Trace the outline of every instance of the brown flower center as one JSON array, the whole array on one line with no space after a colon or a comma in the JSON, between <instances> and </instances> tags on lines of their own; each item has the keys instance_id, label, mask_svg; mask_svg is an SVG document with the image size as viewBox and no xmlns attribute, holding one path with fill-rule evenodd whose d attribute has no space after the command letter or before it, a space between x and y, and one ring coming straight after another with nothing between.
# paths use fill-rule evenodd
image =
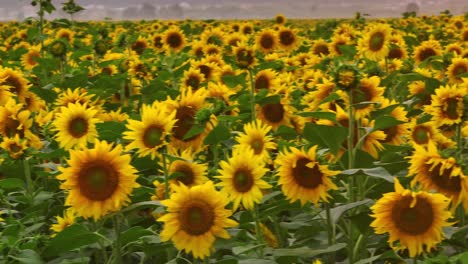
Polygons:
<instances>
[{"instance_id":1,"label":"brown flower center","mask_svg":"<svg viewBox=\"0 0 468 264\"><path fill-rule=\"evenodd\" d=\"M195 181L195 177L194 173L192 169L186 162L180 161L175 161L174 165L175 167L173 173L177 173L178 175L175 179L180 182L187 186L191 186Z\"/></svg>"},{"instance_id":2,"label":"brown flower center","mask_svg":"<svg viewBox=\"0 0 468 264\"><path fill-rule=\"evenodd\" d=\"M238 168L234 174L233 179L233 185L236 190L236 191L244 193L249 191L252 187L254 183L254 179L252 174L251 171L246 168Z\"/></svg>"},{"instance_id":3,"label":"brown flower center","mask_svg":"<svg viewBox=\"0 0 468 264\"><path fill-rule=\"evenodd\" d=\"M88 133L88 122L85 118L81 117L76 117L69 122L68 126L68 130L71 135L75 138L80 138Z\"/></svg>"},{"instance_id":4,"label":"brown flower center","mask_svg":"<svg viewBox=\"0 0 468 264\"><path fill-rule=\"evenodd\" d=\"M162 142L161 138L163 133L163 129L162 129L158 126L152 125L147 128L143 134L143 144L148 148L153 148L161 144Z\"/></svg>"},{"instance_id":5,"label":"brown flower center","mask_svg":"<svg viewBox=\"0 0 468 264\"><path fill-rule=\"evenodd\" d=\"M403 57L403 52L401 48L397 47L398 48L394 48L389 51L388 58L391 59L402 59Z\"/></svg>"},{"instance_id":6,"label":"brown flower center","mask_svg":"<svg viewBox=\"0 0 468 264\"><path fill-rule=\"evenodd\" d=\"M190 75L187 79L185 83L188 86L192 87L193 90L198 90L200 83L200 78L196 75Z\"/></svg>"},{"instance_id":7,"label":"brown flower center","mask_svg":"<svg viewBox=\"0 0 468 264\"><path fill-rule=\"evenodd\" d=\"M274 45L274 40L273 36L272 36L268 34L265 34L261 36L260 41L260 45L263 49L268 50L272 49Z\"/></svg>"},{"instance_id":8,"label":"brown flower center","mask_svg":"<svg viewBox=\"0 0 468 264\"><path fill-rule=\"evenodd\" d=\"M279 33L279 39L282 45L286 46L290 46L290 45L294 44L296 38L293 32L289 30L284 30Z\"/></svg>"},{"instance_id":9,"label":"brown flower center","mask_svg":"<svg viewBox=\"0 0 468 264\"><path fill-rule=\"evenodd\" d=\"M448 118L453 120L458 119L459 115L458 110L457 112L458 106L458 100L455 98L451 98L447 99L444 105L444 111L446 115Z\"/></svg>"},{"instance_id":10,"label":"brown flower center","mask_svg":"<svg viewBox=\"0 0 468 264\"><path fill-rule=\"evenodd\" d=\"M262 111L265 118L270 122L274 123L278 123L282 121L284 117L285 113L284 106L280 103L270 103L262 106Z\"/></svg>"},{"instance_id":11,"label":"brown flower center","mask_svg":"<svg viewBox=\"0 0 468 264\"><path fill-rule=\"evenodd\" d=\"M177 111L175 119L177 120L174 126L173 131L173 135L176 139L180 140L184 140L184 137L190 129L191 129L195 122L195 117L196 111L194 108L187 106L183 106L176 110ZM188 141L194 138L195 136L185 140L186 141Z\"/></svg>"},{"instance_id":12,"label":"brown flower center","mask_svg":"<svg viewBox=\"0 0 468 264\"><path fill-rule=\"evenodd\" d=\"M385 35L381 32L376 32L370 37L369 42L369 47L371 51L377 52L381 50L385 42Z\"/></svg>"},{"instance_id":13,"label":"brown flower center","mask_svg":"<svg viewBox=\"0 0 468 264\"><path fill-rule=\"evenodd\" d=\"M431 227L434 220L434 212L431 203L425 199L420 197L417 198L417 202L415 206L411 208L410 206L413 198L410 196L405 196L400 200L396 202L392 209L392 219L396 227L402 232L412 235L418 235L423 234L428 231Z\"/></svg>"},{"instance_id":14,"label":"brown flower center","mask_svg":"<svg viewBox=\"0 0 468 264\"><path fill-rule=\"evenodd\" d=\"M444 169L441 174L441 171L440 173L441 165L442 164L438 164L429 172L429 176L432 182L439 188L444 192L446 192L452 194L457 194L461 193L462 190L461 185L461 181L460 177L454 176L456 177L451 177L452 169Z\"/></svg>"},{"instance_id":15,"label":"brown flower center","mask_svg":"<svg viewBox=\"0 0 468 264\"><path fill-rule=\"evenodd\" d=\"M255 138L251 140L250 145L253 150L254 150L254 154L257 155L261 154L262 150L263 152L264 143L262 139L260 138Z\"/></svg>"},{"instance_id":16,"label":"brown flower center","mask_svg":"<svg viewBox=\"0 0 468 264\"><path fill-rule=\"evenodd\" d=\"M182 207L179 216L179 220L182 231L183 230L188 234L192 236L196 236L201 235L209 231L214 224L215 216L213 209L209 204L204 201L200 200L190 200L186 206Z\"/></svg>"},{"instance_id":17,"label":"brown flower center","mask_svg":"<svg viewBox=\"0 0 468 264\"><path fill-rule=\"evenodd\" d=\"M170 34L169 34L166 41L169 46L174 49L176 49L180 48L183 42L182 37L179 33L175 32Z\"/></svg>"},{"instance_id":18,"label":"brown flower center","mask_svg":"<svg viewBox=\"0 0 468 264\"><path fill-rule=\"evenodd\" d=\"M323 173L321 172L317 163L303 157L297 160L296 165L292 170L292 174L296 183L304 188L310 189L314 189L318 187L323 181ZM310 167L309 163L313 163L312 167Z\"/></svg>"},{"instance_id":19,"label":"brown flower center","mask_svg":"<svg viewBox=\"0 0 468 264\"><path fill-rule=\"evenodd\" d=\"M418 144L427 144L430 138L430 133L429 129L423 126L416 126L412 133L412 137L414 141Z\"/></svg>"},{"instance_id":20,"label":"brown flower center","mask_svg":"<svg viewBox=\"0 0 468 264\"><path fill-rule=\"evenodd\" d=\"M327 45L323 44L318 44L320 45L316 45L313 49L313 54L318 55L322 55L320 54L327 55L329 54L329 50Z\"/></svg>"},{"instance_id":21,"label":"brown flower center","mask_svg":"<svg viewBox=\"0 0 468 264\"><path fill-rule=\"evenodd\" d=\"M435 56L436 54L435 50L431 48L426 48L421 51L420 52L418 56L419 60L420 61L422 62L423 61L430 57Z\"/></svg>"},{"instance_id":22,"label":"brown flower center","mask_svg":"<svg viewBox=\"0 0 468 264\"><path fill-rule=\"evenodd\" d=\"M78 178L78 182L80 193L90 200L97 201L102 201L110 198L118 187L119 181L119 177L118 172L116 172L112 165L103 160L98 160L90 164L86 164L79 172Z\"/></svg>"},{"instance_id":23,"label":"brown flower center","mask_svg":"<svg viewBox=\"0 0 468 264\"><path fill-rule=\"evenodd\" d=\"M261 75L257 77L255 81L255 88L256 90L265 89L269 89L270 87L270 81L268 77L264 75Z\"/></svg>"}]
</instances>

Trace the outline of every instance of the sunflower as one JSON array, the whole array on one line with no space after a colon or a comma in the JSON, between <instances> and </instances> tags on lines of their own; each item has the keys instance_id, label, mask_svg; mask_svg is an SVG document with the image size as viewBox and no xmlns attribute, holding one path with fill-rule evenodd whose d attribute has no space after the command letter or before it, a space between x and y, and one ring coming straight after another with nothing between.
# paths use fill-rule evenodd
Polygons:
<instances>
[{"instance_id":1,"label":"sunflower","mask_svg":"<svg viewBox=\"0 0 468 264\"><path fill-rule=\"evenodd\" d=\"M266 69L259 71L255 76L254 81L254 85L255 89L257 92L261 89L266 89L270 91L273 91L278 88L279 84L279 82L277 79L277 74L274 70L270 69Z\"/></svg>"},{"instance_id":2,"label":"sunflower","mask_svg":"<svg viewBox=\"0 0 468 264\"><path fill-rule=\"evenodd\" d=\"M205 54L205 46L206 44L201 41L193 41L191 44L191 49L189 53L195 57L198 58L202 58Z\"/></svg>"},{"instance_id":3,"label":"sunflower","mask_svg":"<svg viewBox=\"0 0 468 264\"><path fill-rule=\"evenodd\" d=\"M206 176L208 169L208 165L205 163L199 163L194 160L194 153L188 149L183 151L179 154L172 155L178 158L171 162L168 168L168 174L175 177L170 182L177 185L183 184L188 187L203 184L209 180Z\"/></svg>"},{"instance_id":4,"label":"sunflower","mask_svg":"<svg viewBox=\"0 0 468 264\"><path fill-rule=\"evenodd\" d=\"M286 18L283 14L277 14L274 19L276 24L282 25L286 23L287 19Z\"/></svg>"},{"instance_id":5,"label":"sunflower","mask_svg":"<svg viewBox=\"0 0 468 264\"><path fill-rule=\"evenodd\" d=\"M377 76L373 76L368 78L362 78L357 86L351 89L352 100L352 104L354 109L356 119L360 119L369 115L375 108L375 103L380 103L384 98L383 94L384 92L384 87L380 87L380 78ZM344 96L344 99L347 104L349 104L349 96Z\"/></svg>"},{"instance_id":6,"label":"sunflower","mask_svg":"<svg viewBox=\"0 0 468 264\"><path fill-rule=\"evenodd\" d=\"M431 95L431 104L424 107L425 112L432 115L432 120L437 122L439 126L444 125L448 125L457 124L462 122L462 118L464 111L464 106L463 99L467 92L462 88L455 85L451 86L447 85L439 88L435 90L435 94Z\"/></svg>"},{"instance_id":7,"label":"sunflower","mask_svg":"<svg viewBox=\"0 0 468 264\"><path fill-rule=\"evenodd\" d=\"M279 46L285 50L289 50L290 51L295 49L298 44L299 40L299 36L298 38L296 31L292 29L287 27L281 27L278 31L277 33Z\"/></svg>"},{"instance_id":8,"label":"sunflower","mask_svg":"<svg viewBox=\"0 0 468 264\"><path fill-rule=\"evenodd\" d=\"M389 53L389 45L390 29L391 31L390 25L386 24L375 24L368 27L366 34L359 40L358 45L358 49L361 55L361 56L377 61L385 58Z\"/></svg>"},{"instance_id":9,"label":"sunflower","mask_svg":"<svg viewBox=\"0 0 468 264\"><path fill-rule=\"evenodd\" d=\"M57 132L56 139L61 147L67 150L75 147L80 148L86 147L88 142L93 142L98 136L96 129L96 123L101 121L95 117L98 111L92 108L87 108L87 105L75 104L70 104L66 107L62 107L60 111L56 116L56 118L53 122L53 130Z\"/></svg>"},{"instance_id":10,"label":"sunflower","mask_svg":"<svg viewBox=\"0 0 468 264\"><path fill-rule=\"evenodd\" d=\"M177 149L184 150L191 147L193 151L201 150L203 141L206 136L212 129L212 125L208 121L205 125L204 130L202 133L186 138L187 134L196 124L196 113L203 108L207 94L206 89L200 89L194 92L190 87L181 91L181 93L175 101L171 100L169 102L172 108L175 112L176 123L175 123L171 133L171 146ZM216 122L216 117L211 116L212 121Z\"/></svg>"},{"instance_id":11,"label":"sunflower","mask_svg":"<svg viewBox=\"0 0 468 264\"><path fill-rule=\"evenodd\" d=\"M23 140L21 140L18 134L15 134L15 136L11 138L9 137L3 137L3 141L0 143L0 147L8 152L8 155L13 159L17 159L21 157L26 149L28 148L27 141Z\"/></svg>"},{"instance_id":12,"label":"sunflower","mask_svg":"<svg viewBox=\"0 0 468 264\"><path fill-rule=\"evenodd\" d=\"M69 167L59 167L60 174L57 179L64 181L60 187L68 192L65 204L71 206L75 211L77 215L86 218L93 217L96 221L108 213L118 211L123 206L130 202L129 195L131 195L133 189L140 186L136 181L137 175L137 171L134 167L130 165L131 157L127 154L122 155L122 145L113 146L104 141L95 140L93 149L86 148L82 150L70 150L70 158L67 162Z\"/></svg>"},{"instance_id":13,"label":"sunflower","mask_svg":"<svg viewBox=\"0 0 468 264\"><path fill-rule=\"evenodd\" d=\"M4 85L0 85L0 106L4 106L9 100L15 96L12 92L11 93L9 87ZM0 83L2 83L2 79L0 79Z\"/></svg>"},{"instance_id":14,"label":"sunflower","mask_svg":"<svg viewBox=\"0 0 468 264\"><path fill-rule=\"evenodd\" d=\"M152 47L153 47L155 51L160 52L164 50L163 35L164 34L156 33L151 36L151 41Z\"/></svg>"},{"instance_id":15,"label":"sunflower","mask_svg":"<svg viewBox=\"0 0 468 264\"><path fill-rule=\"evenodd\" d=\"M274 31L272 30L266 29L256 34L258 35L257 36L255 42L257 49L263 52L264 53L268 53L274 51L278 43L278 38Z\"/></svg>"},{"instance_id":16,"label":"sunflower","mask_svg":"<svg viewBox=\"0 0 468 264\"><path fill-rule=\"evenodd\" d=\"M57 216L56 217L57 224L52 224L50 228L51 231L56 232L50 236L55 237L57 233L61 232L62 231L75 223L75 218L76 218L74 210L71 207L64 212L63 217Z\"/></svg>"},{"instance_id":17,"label":"sunflower","mask_svg":"<svg viewBox=\"0 0 468 264\"><path fill-rule=\"evenodd\" d=\"M60 111L61 107L66 107L69 103L74 104L78 103L82 105L85 105L89 107L93 107L96 106L97 100L93 101L94 94L88 94L87 90L83 88L76 88L73 90L69 88L68 89L59 93L54 105L56 105Z\"/></svg>"},{"instance_id":18,"label":"sunflower","mask_svg":"<svg viewBox=\"0 0 468 264\"><path fill-rule=\"evenodd\" d=\"M153 160L158 153L159 149L167 144L166 137L174 127L175 121L175 111L170 111L166 105L162 103L159 103L152 106L147 105L143 105L141 109L141 121L129 119L126 126L128 130L123 133L123 138L131 142L124 148L127 150L137 149L137 153L141 157L149 155Z\"/></svg>"},{"instance_id":19,"label":"sunflower","mask_svg":"<svg viewBox=\"0 0 468 264\"><path fill-rule=\"evenodd\" d=\"M345 45L349 45L352 43L350 37L349 37L345 35L335 35L331 38L330 49L330 55L333 56L337 56L342 55L342 53L340 49L340 46Z\"/></svg>"},{"instance_id":20,"label":"sunflower","mask_svg":"<svg viewBox=\"0 0 468 264\"><path fill-rule=\"evenodd\" d=\"M446 73L449 80L449 82L454 84L459 83L457 84L463 83L462 77L458 76L464 74L468 73L468 58L453 58L452 61L451 65L447 68L447 72Z\"/></svg>"},{"instance_id":21,"label":"sunflower","mask_svg":"<svg viewBox=\"0 0 468 264\"><path fill-rule=\"evenodd\" d=\"M140 36L132 43L131 47L131 51L132 50L135 52L139 55L141 55L149 46L149 45L146 39L141 36Z\"/></svg>"},{"instance_id":22,"label":"sunflower","mask_svg":"<svg viewBox=\"0 0 468 264\"><path fill-rule=\"evenodd\" d=\"M420 63L433 56L440 56L442 53L442 48L440 43L436 40L426 40L428 41L424 41L418 46L414 49L414 59L416 63Z\"/></svg>"},{"instance_id":23,"label":"sunflower","mask_svg":"<svg viewBox=\"0 0 468 264\"><path fill-rule=\"evenodd\" d=\"M11 92L20 98L24 98L25 94L29 91L30 86L31 86L28 81L24 76L22 72L14 70L10 68L0 68L0 86L4 86L9 89L10 93Z\"/></svg>"},{"instance_id":24,"label":"sunflower","mask_svg":"<svg viewBox=\"0 0 468 264\"><path fill-rule=\"evenodd\" d=\"M180 51L185 47L186 39L186 38L183 32L177 27L170 27L172 28L167 29L164 33L162 41L164 45L165 45L168 51L172 51L176 52Z\"/></svg>"},{"instance_id":25,"label":"sunflower","mask_svg":"<svg viewBox=\"0 0 468 264\"><path fill-rule=\"evenodd\" d=\"M182 79L182 83L181 88L184 89L190 88L195 91L199 89L201 86L204 81L205 83L205 77L198 69L190 68L184 72L184 76Z\"/></svg>"},{"instance_id":26,"label":"sunflower","mask_svg":"<svg viewBox=\"0 0 468 264\"><path fill-rule=\"evenodd\" d=\"M56 33L56 39L61 39L66 41L71 44L72 43L74 42L74 37L75 33L72 31L68 29L64 28L60 28Z\"/></svg>"},{"instance_id":27,"label":"sunflower","mask_svg":"<svg viewBox=\"0 0 468 264\"><path fill-rule=\"evenodd\" d=\"M415 150L409 158L410 159L410 163L408 175L414 177L411 183L414 186L419 183L424 191L429 191L434 190L443 194L451 199L452 208L454 211L459 204L464 204L465 210L468 209L468 177L465 176L460 166L456 164L456 160L452 157L444 158L440 155L436 146L433 142L429 142L426 147L416 145L414 146Z\"/></svg>"},{"instance_id":28,"label":"sunflower","mask_svg":"<svg viewBox=\"0 0 468 264\"><path fill-rule=\"evenodd\" d=\"M266 103L262 105L256 104L256 117L264 123L272 127L276 131L281 125L290 126L290 118L292 115L292 111L289 105L290 103L288 98L284 97L279 101L281 102L276 102Z\"/></svg>"},{"instance_id":29,"label":"sunflower","mask_svg":"<svg viewBox=\"0 0 468 264\"><path fill-rule=\"evenodd\" d=\"M209 62L205 60L207 59L203 59L199 61L193 61L191 64L191 68L195 69L200 71L200 72L204 77L206 81L212 80L216 81L218 78L218 74L217 76L218 70L218 65L214 62Z\"/></svg>"},{"instance_id":30,"label":"sunflower","mask_svg":"<svg viewBox=\"0 0 468 264\"><path fill-rule=\"evenodd\" d=\"M249 123L245 124L243 128L244 132L239 134L235 139L239 145L235 145L234 148L247 147L252 150L254 155L261 157L263 161L267 162L270 161L270 152L276 148L276 144L273 140L273 137L267 134L271 131L272 127L263 123L259 120Z\"/></svg>"},{"instance_id":31,"label":"sunflower","mask_svg":"<svg viewBox=\"0 0 468 264\"><path fill-rule=\"evenodd\" d=\"M247 36L253 33L254 32L254 28L251 22L247 22L243 23L243 24L241 28L241 33L245 35L246 36Z\"/></svg>"},{"instance_id":32,"label":"sunflower","mask_svg":"<svg viewBox=\"0 0 468 264\"><path fill-rule=\"evenodd\" d=\"M330 178L340 173L339 171L332 171L328 169L328 165L320 165L316 158L316 154L317 146L313 146L308 150L293 148L290 151L282 152L277 156L275 162L278 166L277 173L279 177L278 185L281 185L282 190L286 197L292 202L300 200L302 206L307 202L311 202L317 205L320 199L321 199L327 203L330 196L327 192L330 190L334 190L338 189L337 187Z\"/></svg>"},{"instance_id":33,"label":"sunflower","mask_svg":"<svg viewBox=\"0 0 468 264\"><path fill-rule=\"evenodd\" d=\"M387 144L394 145L402 145L404 142L404 136L406 135L408 127L408 122L407 113L403 106L399 105L394 108L388 115L394 118L402 123L383 129L386 136L382 142ZM381 109L384 109L388 107L392 107L397 104L397 102L389 100L385 98L382 102Z\"/></svg>"},{"instance_id":34,"label":"sunflower","mask_svg":"<svg viewBox=\"0 0 468 264\"><path fill-rule=\"evenodd\" d=\"M413 192L402 187L397 178L395 178L395 192L385 193L371 208L372 212L371 216L376 219L369 225L374 228L376 234L390 233L388 241L391 247L396 250L408 249L410 257L414 257L424 252L428 252L438 244L445 237L442 228L453 224L446 221L451 217L451 213L447 209L450 200L442 194L435 194L424 192Z\"/></svg>"},{"instance_id":35,"label":"sunflower","mask_svg":"<svg viewBox=\"0 0 468 264\"><path fill-rule=\"evenodd\" d=\"M320 56L326 56L330 54L330 50L328 42L323 39L318 39L316 40L315 40L313 45L311 49L312 54Z\"/></svg>"},{"instance_id":36,"label":"sunflower","mask_svg":"<svg viewBox=\"0 0 468 264\"><path fill-rule=\"evenodd\" d=\"M241 68L250 68L254 65L256 61L255 58L255 54L253 49L245 44L246 43L242 43L233 49L233 50L236 60L237 65Z\"/></svg>"},{"instance_id":37,"label":"sunflower","mask_svg":"<svg viewBox=\"0 0 468 264\"><path fill-rule=\"evenodd\" d=\"M458 43L452 43L445 46L445 51L446 53L450 53L454 55L455 56L461 56L463 54L463 50L462 46Z\"/></svg>"},{"instance_id":38,"label":"sunflower","mask_svg":"<svg viewBox=\"0 0 468 264\"><path fill-rule=\"evenodd\" d=\"M217 27L213 27L205 30L201 33L200 37L203 43L206 44L212 44L220 46L223 46L225 39L225 34L221 29Z\"/></svg>"},{"instance_id":39,"label":"sunflower","mask_svg":"<svg viewBox=\"0 0 468 264\"><path fill-rule=\"evenodd\" d=\"M408 130L407 135L408 141L414 148L416 144L417 145L422 146L426 146L430 141L435 142L437 146L443 148L455 146L455 142L451 141L441 134L441 133L437 128L436 122L432 121L422 123L418 123L416 119L414 119L408 123Z\"/></svg>"},{"instance_id":40,"label":"sunflower","mask_svg":"<svg viewBox=\"0 0 468 264\"><path fill-rule=\"evenodd\" d=\"M21 57L21 63L25 70L32 70L34 67L38 65L38 63L36 59L41 57L40 54L40 48L36 46L33 46L29 48L27 53L23 54Z\"/></svg>"},{"instance_id":41,"label":"sunflower","mask_svg":"<svg viewBox=\"0 0 468 264\"><path fill-rule=\"evenodd\" d=\"M231 237L225 228L235 227L238 223L228 217L232 216L232 211L224 208L229 202L224 192L217 192L214 187L212 182L209 181L201 185L194 186L190 188L184 185L173 185L174 192L169 199L160 202L167 207L167 213L157 220L165 223L160 235L162 241L172 240L176 248L192 254L196 258L202 259L206 257L210 256L216 237L227 239Z\"/></svg>"},{"instance_id":42,"label":"sunflower","mask_svg":"<svg viewBox=\"0 0 468 264\"><path fill-rule=\"evenodd\" d=\"M336 85L336 84L329 79L325 77L322 79L322 83L317 84L315 89L311 91L304 95L302 99L302 104L306 106L305 110L312 111L316 111L320 109L318 108L322 108L321 105L324 104L323 100L329 96L335 91ZM324 107L324 109L328 109L328 107Z\"/></svg>"},{"instance_id":43,"label":"sunflower","mask_svg":"<svg viewBox=\"0 0 468 264\"><path fill-rule=\"evenodd\" d=\"M261 190L273 187L261 178L267 173L268 169L264 167L263 157L255 155L253 150L246 146L241 146L234 149L232 157L225 161L221 161L219 164L221 168L218 171L219 176L214 177L222 181L216 185L222 186L222 191L228 193L229 198L233 203L233 210L236 211L241 203L248 210L252 210L255 204L259 203L263 197Z\"/></svg>"}]
</instances>

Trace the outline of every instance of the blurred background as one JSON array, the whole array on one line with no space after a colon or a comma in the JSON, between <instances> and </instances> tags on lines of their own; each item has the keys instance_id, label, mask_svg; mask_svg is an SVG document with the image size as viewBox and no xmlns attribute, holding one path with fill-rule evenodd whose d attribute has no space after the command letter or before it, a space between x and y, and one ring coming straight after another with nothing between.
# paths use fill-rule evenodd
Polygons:
<instances>
[{"instance_id":1,"label":"blurred background","mask_svg":"<svg viewBox=\"0 0 468 264\"><path fill-rule=\"evenodd\" d=\"M289 18L343 18L354 17L355 13L368 14L370 18L385 17L400 17L403 12L414 11L419 15L424 14L428 15L437 14L447 9L453 14L462 14L468 11L468 0L434 0L430 1L422 0L376 0L372 1L354 0L327 0L323 1L315 0L75 0L75 2L86 9L75 15L76 20L95 20L110 19L114 20L157 19L242 19L255 18L259 19L272 18L277 14L282 14ZM0 0L0 20L22 20L28 17L36 16L37 8L30 5L31 0ZM52 0L57 10L51 15L46 16L47 20L68 16L61 10L64 0Z\"/></svg>"}]
</instances>

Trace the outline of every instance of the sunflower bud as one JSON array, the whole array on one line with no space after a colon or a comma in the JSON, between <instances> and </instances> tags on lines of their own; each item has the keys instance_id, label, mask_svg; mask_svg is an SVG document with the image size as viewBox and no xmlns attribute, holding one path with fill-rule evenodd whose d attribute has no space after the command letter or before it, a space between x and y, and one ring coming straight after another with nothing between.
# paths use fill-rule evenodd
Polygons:
<instances>
[{"instance_id":1,"label":"sunflower bud","mask_svg":"<svg viewBox=\"0 0 468 264\"><path fill-rule=\"evenodd\" d=\"M94 48L95 52L99 55L104 55L107 51L109 48L106 41L104 40L97 40L95 43Z\"/></svg>"},{"instance_id":2,"label":"sunflower bud","mask_svg":"<svg viewBox=\"0 0 468 264\"><path fill-rule=\"evenodd\" d=\"M338 66L335 77L335 82L337 86L345 90L348 90L354 87L358 84L359 80L359 71L354 67L350 65L343 65L339 67Z\"/></svg>"}]
</instances>

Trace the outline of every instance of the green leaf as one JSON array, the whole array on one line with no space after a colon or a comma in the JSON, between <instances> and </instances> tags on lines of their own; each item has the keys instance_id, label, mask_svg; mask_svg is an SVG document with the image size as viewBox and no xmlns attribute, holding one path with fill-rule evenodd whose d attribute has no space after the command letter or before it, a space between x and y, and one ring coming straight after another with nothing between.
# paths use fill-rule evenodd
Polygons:
<instances>
[{"instance_id":1,"label":"green leaf","mask_svg":"<svg viewBox=\"0 0 468 264\"><path fill-rule=\"evenodd\" d=\"M355 262L355 264L364 264L371 263L377 260L382 256L380 255L376 255L378 256L373 256L369 258L359 260L358 262Z\"/></svg>"},{"instance_id":2,"label":"green leaf","mask_svg":"<svg viewBox=\"0 0 468 264\"><path fill-rule=\"evenodd\" d=\"M23 251L22 249L18 255L19 256L8 256L11 258L16 260L20 263L29 264L40 264L44 263L41 259L38 253L30 249L24 249Z\"/></svg>"},{"instance_id":3,"label":"green leaf","mask_svg":"<svg viewBox=\"0 0 468 264\"><path fill-rule=\"evenodd\" d=\"M133 227L132 227L122 233L120 238L121 240L121 244L125 246L126 245L129 243L136 241L141 237L151 235L153 235L153 232L140 226L135 226Z\"/></svg>"},{"instance_id":4,"label":"green leaf","mask_svg":"<svg viewBox=\"0 0 468 264\"><path fill-rule=\"evenodd\" d=\"M19 189L24 188L25 184L24 181L18 178L6 178L8 179L4 179L0 180L0 188L7 189Z\"/></svg>"},{"instance_id":5,"label":"green leaf","mask_svg":"<svg viewBox=\"0 0 468 264\"><path fill-rule=\"evenodd\" d=\"M348 133L348 129L344 127L334 126L330 126L307 123L304 128L303 133L304 138L314 145L318 145L324 148L329 148L332 153L336 155L340 147L344 141L347 137Z\"/></svg>"},{"instance_id":6,"label":"green leaf","mask_svg":"<svg viewBox=\"0 0 468 264\"><path fill-rule=\"evenodd\" d=\"M306 112L298 113L298 115L305 117L312 117L316 119L326 119L331 121L336 122L336 114L331 112L325 112L317 111L315 112Z\"/></svg>"},{"instance_id":7,"label":"green leaf","mask_svg":"<svg viewBox=\"0 0 468 264\"><path fill-rule=\"evenodd\" d=\"M229 139L231 136L229 129L226 126L219 124L207 135L204 141L205 146L206 145L216 145L225 140Z\"/></svg>"},{"instance_id":8,"label":"green leaf","mask_svg":"<svg viewBox=\"0 0 468 264\"><path fill-rule=\"evenodd\" d=\"M464 252L464 253L459 254L451 257L450 260L451 263L457 263L464 264L468 264L468 252Z\"/></svg>"},{"instance_id":9,"label":"green leaf","mask_svg":"<svg viewBox=\"0 0 468 264\"><path fill-rule=\"evenodd\" d=\"M375 120L374 126L371 130L371 132L379 130L381 130L395 126L399 124L405 123L405 122L398 120L395 117L387 115L383 115L385 116L381 116L376 119Z\"/></svg>"},{"instance_id":10,"label":"green leaf","mask_svg":"<svg viewBox=\"0 0 468 264\"><path fill-rule=\"evenodd\" d=\"M357 48L355 46L347 45L339 45L338 47L340 51L341 51L343 56L351 58L355 56L357 52Z\"/></svg>"},{"instance_id":11,"label":"green leaf","mask_svg":"<svg viewBox=\"0 0 468 264\"><path fill-rule=\"evenodd\" d=\"M204 132L205 128L205 125L203 124L194 124L188 132L184 135L183 140L186 140L191 138Z\"/></svg>"},{"instance_id":12,"label":"green leaf","mask_svg":"<svg viewBox=\"0 0 468 264\"><path fill-rule=\"evenodd\" d=\"M158 201L143 201L145 202L141 202L133 204L125 208L124 208L119 212L123 213L131 211L141 207L151 207L149 206L155 207L159 207L163 205Z\"/></svg>"},{"instance_id":13,"label":"green leaf","mask_svg":"<svg viewBox=\"0 0 468 264\"><path fill-rule=\"evenodd\" d=\"M394 181L394 177L390 174L388 172L385 168L381 167L376 167L372 168L362 168L350 169L342 171L341 174L348 175L352 175L360 172L368 176L374 177L377 178L381 178L389 182L393 183Z\"/></svg>"},{"instance_id":14,"label":"green leaf","mask_svg":"<svg viewBox=\"0 0 468 264\"><path fill-rule=\"evenodd\" d=\"M84 226L76 224L68 227L51 239L50 243L45 250L44 255L49 257L52 256L57 256L66 252L88 245L98 242L101 238L100 236L87 230Z\"/></svg>"},{"instance_id":15,"label":"green leaf","mask_svg":"<svg viewBox=\"0 0 468 264\"><path fill-rule=\"evenodd\" d=\"M282 125L275 131L274 135L282 137L283 139L290 140L294 139L297 137L297 133L293 128L283 125Z\"/></svg>"},{"instance_id":16,"label":"green leaf","mask_svg":"<svg viewBox=\"0 0 468 264\"><path fill-rule=\"evenodd\" d=\"M238 85L245 85L246 81L246 77L247 73L243 73L239 75L230 75L222 76L221 78L224 83L230 88L234 88Z\"/></svg>"},{"instance_id":17,"label":"green leaf","mask_svg":"<svg viewBox=\"0 0 468 264\"><path fill-rule=\"evenodd\" d=\"M344 213L349 210L368 203L372 201L371 199L366 199L364 200L355 202L347 204L345 204L335 207L330 210L331 218L332 222L335 224L337 223L340 218L343 214ZM324 218L325 216L325 212L322 212L321 214Z\"/></svg>"},{"instance_id":18,"label":"green leaf","mask_svg":"<svg viewBox=\"0 0 468 264\"><path fill-rule=\"evenodd\" d=\"M346 247L346 243L338 243L323 249L314 249L307 247L294 248L282 249L277 249L273 251L273 255L276 256L300 256L305 258L309 258L314 257L318 255L333 252L335 252L342 249Z\"/></svg>"},{"instance_id":19,"label":"green leaf","mask_svg":"<svg viewBox=\"0 0 468 264\"><path fill-rule=\"evenodd\" d=\"M109 122L97 123L96 125L96 129L98 133L101 140L105 140L110 142L114 142L122 137L122 133L126 130L125 124L120 122L114 121L107 121Z\"/></svg>"}]
</instances>

